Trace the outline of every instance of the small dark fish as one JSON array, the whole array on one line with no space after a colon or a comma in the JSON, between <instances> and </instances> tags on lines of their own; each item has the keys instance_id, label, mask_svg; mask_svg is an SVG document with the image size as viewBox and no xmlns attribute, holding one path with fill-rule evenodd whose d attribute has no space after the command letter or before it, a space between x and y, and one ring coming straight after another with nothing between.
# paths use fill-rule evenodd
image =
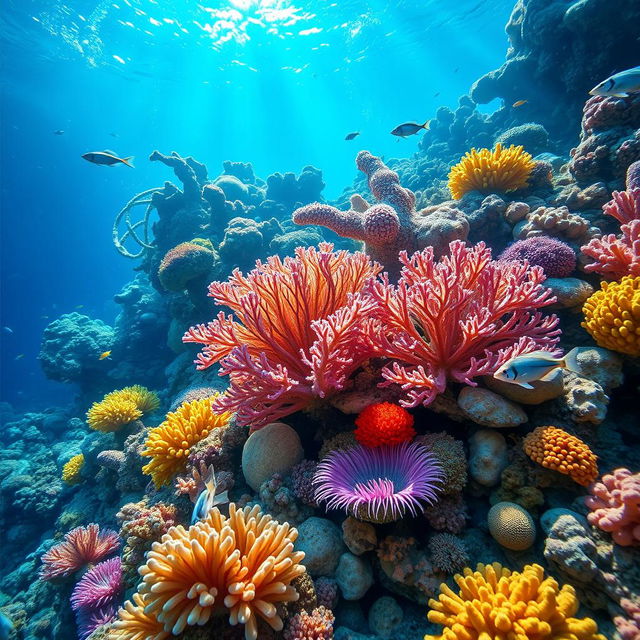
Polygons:
<instances>
[{"instance_id":1,"label":"small dark fish","mask_svg":"<svg viewBox=\"0 0 640 640\"><path fill-rule=\"evenodd\" d=\"M456 67L453 72L453 73L457 73L459 71L459 67Z\"/></svg>"},{"instance_id":2,"label":"small dark fish","mask_svg":"<svg viewBox=\"0 0 640 640\"><path fill-rule=\"evenodd\" d=\"M346 135L345 140L351 140L355 139L359 134L360 136L360 132L352 132Z\"/></svg>"},{"instance_id":3,"label":"small dark fish","mask_svg":"<svg viewBox=\"0 0 640 640\"><path fill-rule=\"evenodd\" d=\"M84 153L81 157L90 162L99 165L112 166L121 163L133 168L133 156L122 158L118 157L113 151L106 150L104 151Z\"/></svg>"},{"instance_id":4,"label":"small dark fish","mask_svg":"<svg viewBox=\"0 0 640 640\"><path fill-rule=\"evenodd\" d=\"M119 134L114 132L112 132L108 134L110 135L110 136L115 138L119 137Z\"/></svg>"},{"instance_id":5,"label":"small dark fish","mask_svg":"<svg viewBox=\"0 0 640 640\"><path fill-rule=\"evenodd\" d=\"M528 100L524 99L516 101L512 105L512 107L515 108L522 106L528 102Z\"/></svg>"},{"instance_id":6,"label":"small dark fish","mask_svg":"<svg viewBox=\"0 0 640 640\"><path fill-rule=\"evenodd\" d=\"M56 130L52 133L54 133L54 135L62 135L66 132L63 130Z\"/></svg>"},{"instance_id":7,"label":"small dark fish","mask_svg":"<svg viewBox=\"0 0 640 640\"><path fill-rule=\"evenodd\" d=\"M440 96L440 92L436 92L433 97L437 97Z\"/></svg>"},{"instance_id":8,"label":"small dark fish","mask_svg":"<svg viewBox=\"0 0 640 640\"><path fill-rule=\"evenodd\" d=\"M428 130L429 128L429 119L424 124L420 124L412 122L408 122L397 126L390 134L401 137L406 137L418 133L421 129Z\"/></svg>"}]
</instances>

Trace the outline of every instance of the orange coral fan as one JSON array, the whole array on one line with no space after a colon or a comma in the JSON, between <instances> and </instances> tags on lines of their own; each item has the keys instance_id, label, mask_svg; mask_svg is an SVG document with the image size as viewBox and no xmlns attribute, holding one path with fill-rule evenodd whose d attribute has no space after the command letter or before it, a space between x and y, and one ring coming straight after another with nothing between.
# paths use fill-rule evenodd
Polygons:
<instances>
[{"instance_id":1,"label":"orange coral fan","mask_svg":"<svg viewBox=\"0 0 640 640\"><path fill-rule=\"evenodd\" d=\"M148 636L134 635L141 625L139 609L161 624L165 632L180 635L187 626L204 625L222 605L230 611L230 624L244 623L246 640L257 640L259 616L275 630L281 630L284 626L274 603L295 601L300 597L290 583L306 571L300 563L305 553L292 551L298 532L287 523L281 524L261 512L258 506L239 510L231 502L228 519L215 507L204 520L186 529L181 526L171 528L161 541L154 544L139 572L143 579L134 606L130 604L119 611L119 619L114 626L122 635L116 637L131 640ZM157 640L167 636L150 635Z\"/></svg>"},{"instance_id":2,"label":"orange coral fan","mask_svg":"<svg viewBox=\"0 0 640 640\"><path fill-rule=\"evenodd\" d=\"M164 640L171 637L172 633L164 630L163 624L158 621L156 617L145 613L145 602L140 594L134 593L132 597L133 602L127 601L118 613L118 619L114 622L109 630L108 640Z\"/></svg>"},{"instance_id":3,"label":"orange coral fan","mask_svg":"<svg viewBox=\"0 0 640 640\"><path fill-rule=\"evenodd\" d=\"M356 426L355 437L361 444L371 447L375 447L385 444L391 445L409 441L417 434L413 428L414 418L407 410L400 406L389 402L372 404L363 410L355 421Z\"/></svg>"},{"instance_id":4,"label":"orange coral fan","mask_svg":"<svg viewBox=\"0 0 640 640\"><path fill-rule=\"evenodd\" d=\"M528 178L535 165L532 156L521 147L512 145L506 149L502 148L501 144L497 144L493 151L485 148L478 151L474 148L465 154L459 163L452 167L449 174L449 188L454 198L459 199L466 193L473 190L484 192L510 192L526 186Z\"/></svg>"},{"instance_id":5,"label":"orange coral fan","mask_svg":"<svg viewBox=\"0 0 640 640\"><path fill-rule=\"evenodd\" d=\"M182 404L176 411L168 413L164 422L159 426L150 430L142 454L153 459L142 468L143 473L151 475L157 489L168 484L173 476L184 469L190 452L190 448L208 436L213 429L227 425L231 417L231 413L216 414L212 409L212 404L216 399L216 395Z\"/></svg>"},{"instance_id":6,"label":"orange coral fan","mask_svg":"<svg viewBox=\"0 0 640 640\"><path fill-rule=\"evenodd\" d=\"M134 385L106 394L102 401L94 403L87 413L87 422L92 429L104 432L112 432L131 422L140 418L143 414L156 410L159 405L159 400L156 394L139 385Z\"/></svg>"},{"instance_id":7,"label":"orange coral fan","mask_svg":"<svg viewBox=\"0 0 640 640\"><path fill-rule=\"evenodd\" d=\"M596 479L598 475L597 458L588 445L578 438L557 427L549 426L544 426L537 428L526 436L523 442L523 448L525 452L531 459L544 467L558 471L569 476L577 483L584 486L588 485Z\"/></svg>"},{"instance_id":8,"label":"orange coral fan","mask_svg":"<svg viewBox=\"0 0 640 640\"><path fill-rule=\"evenodd\" d=\"M605 636L597 633L598 629L596 622L590 618L575 618L579 605L573 586L565 585L560 588L558 582L550 577L545 578L543 568L536 564L525 566L521 572L513 572L497 563L490 565L478 564L475 572L469 568L454 577L459 589L458 594L445 583L441 585L439 599L429 601L430 610L428 616L429 621L444 626L442 635L425 635L425 640L484 640L503 638L522 640L532 639L565 640L606 640Z\"/></svg>"}]
</instances>

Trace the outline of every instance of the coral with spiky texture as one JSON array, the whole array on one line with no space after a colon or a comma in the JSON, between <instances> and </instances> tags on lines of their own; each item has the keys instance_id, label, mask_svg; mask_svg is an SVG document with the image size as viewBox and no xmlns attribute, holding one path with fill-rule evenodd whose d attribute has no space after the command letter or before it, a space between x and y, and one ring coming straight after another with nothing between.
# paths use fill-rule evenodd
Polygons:
<instances>
[{"instance_id":1,"label":"coral with spiky texture","mask_svg":"<svg viewBox=\"0 0 640 640\"><path fill-rule=\"evenodd\" d=\"M335 617L330 609L321 606L316 608L310 613L303 609L303 610L293 616L289 621L283 635L284 640L333 640L333 625Z\"/></svg>"},{"instance_id":2,"label":"coral with spiky texture","mask_svg":"<svg viewBox=\"0 0 640 640\"><path fill-rule=\"evenodd\" d=\"M487 640L491 638L511 638L521 640L543 638L551 640L606 640L605 636L597 633L597 623L591 618L574 618L580 605L571 584L560 587L554 578L544 576L544 569L538 565L526 565L521 572L512 571L497 563L490 565L478 564L475 572L469 568L453 577L458 586L457 593L443 582L438 600L430 599L428 617L431 623L443 625L442 635L426 635L424 640Z\"/></svg>"},{"instance_id":3,"label":"coral with spiky texture","mask_svg":"<svg viewBox=\"0 0 640 640\"><path fill-rule=\"evenodd\" d=\"M82 479L81 474L85 461L83 453L72 456L63 466L62 471L62 480L69 485L74 485L79 483Z\"/></svg>"},{"instance_id":4,"label":"coral with spiky texture","mask_svg":"<svg viewBox=\"0 0 640 640\"><path fill-rule=\"evenodd\" d=\"M232 417L231 413L225 412L215 413L212 408L212 403L216 402L218 396L214 396L182 404L176 411L168 413L164 422L159 426L149 431L142 456L150 457L151 461L142 468L143 472L151 476L157 488L168 485L174 476L185 469L190 452L190 448L208 436L213 429L226 425Z\"/></svg>"},{"instance_id":5,"label":"coral with spiky texture","mask_svg":"<svg viewBox=\"0 0 640 640\"><path fill-rule=\"evenodd\" d=\"M405 443L392 446L385 445L374 448L357 445L349 449L332 451L319 465L314 480L317 502L326 502L327 509L342 509L359 519L377 523L397 521L407 512L415 515L423 510L423 505L436 503L438 490L443 478L443 473L433 454L421 445Z\"/></svg>"},{"instance_id":6,"label":"coral with spiky texture","mask_svg":"<svg viewBox=\"0 0 640 640\"><path fill-rule=\"evenodd\" d=\"M582 325L592 337L599 346L634 356L640 356L640 276L625 276L618 282L602 282L601 289L590 296L583 305L583 311L585 318Z\"/></svg>"},{"instance_id":7,"label":"coral with spiky texture","mask_svg":"<svg viewBox=\"0 0 640 640\"><path fill-rule=\"evenodd\" d=\"M447 495L445 493L435 505L427 507L424 512L424 517L432 528L438 531L446 531L453 534L459 534L465 529L468 516L468 512L466 504L461 493ZM443 490L446 491L446 485Z\"/></svg>"},{"instance_id":8,"label":"coral with spiky texture","mask_svg":"<svg viewBox=\"0 0 640 640\"><path fill-rule=\"evenodd\" d=\"M78 527L70 531L65 535L64 540L45 552L41 558L42 564L40 571L40 579L46 580L69 575L90 564L94 564L116 552L120 543L118 536L115 532L108 530L101 531L98 524L92 523L85 527Z\"/></svg>"},{"instance_id":9,"label":"coral with spiky texture","mask_svg":"<svg viewBox=\"0 0 640 640\"><path fill-rule=\"evenodd\" d=\"M563 278L568 276L575 270L577 261L575 252L570 246L563 242L554 238L543 236L539 236L517 241L508 247L498 256L498 260L517 260L522 261L527 260L530 265L542 267L547 277L554 278Z\"/></svg>"},{"instance_id":10,"label":"coral with spiky texture","mask_svg":"<svg viewBox=\"0 0 640 640\"><path fill-rule=\"evenodd\" d=\"M431 553L431 561L436 570L451 574L461 571L468 563L469 559L467 550L463 540L454 535L447 533L440 533L432 536L427 544Z\"/></svg>"},{"instance_id":11,"label":"coral with spiky texture","mask_svg":"<svg viewBox=\"0 0 640 640\"><path fill-rule=\"evenodd\" d=\"M493 151L485 148L478 151L474 148L465 154L459 163L451 168L448 178L448 188L455 199L461 199L467 192L476 190L485 193L507 193L525 187L535 164L531 155L524 151L524 147L511 145L505 150L499 142Z\"/></svg>"},{"instance_id":12,"label":"coral with spiky texture","mask_svg":"<svg viewBox=\"0 0 640 640\"><path fill-rule=\"evenodd\" d=\"M156 410L159 406L159 400L156 394L139 385L134 385L106 394L101 402L95 402L87 412L87 422L92 429L104 432L118 431L121 427L138 419L144 414Z\"/></svg>"},{"instance_id":13,"label":"coral with spiky texture","mask_svg":"<svg viewBox=\"0 0 640 640\"><path fill-rule=\"evenodd\" d=\"M459 493L463 490L467 482L467 460L463 443L444 432L423 434L416 437L415 442L427 447L434 455L440 464L444 474L442 493L447 496Z\"/></svg>"},{"instance_id":14,"label":"coral with spiky texture","mask_svg":"<svg viewBox=\"0 0 640 640\"><path fill-rule=\"evenodd\" d=\"M117 605L115 604L109 604L99 608L81 608L76 611L76 624L78 628L78 640L88 640L97 629L112 622L115 618L117 614Z\"/></svg>"},{"instance_id":15,"label":"coral with spiky texture","mask_svg":"<svg viewBox=\"0 0 640 640\"><path fill-rule=\"evenodd\" d=\"M585 502L591 511L587 516L589 523L604 531L611 533L613 540L618 544L622 546L640 545L640 472L634 473L625 468L618 468L611 473L603 476L600 480L589 487L590 495L585 498Z\"/></svg>"},{"instance_id":16,"label":"coral with spiky texture","mask_svg":"<svg viewBox=\"0 0 640 640\"><path fill-rule=\"evenodd\" d=\"M401 250L412 252L431 245L439 256L453 239L465 240L469 230L468 222L461 212L451 207L438 208L429 212L415 210L415 194L400 185L398 174L388 168L381 160L367 151L361 151L357 156L356 165L367 177L370 190L379 203L371 205L358 195L351 197L351 209L345 212L326 204L316 202L297 209L293 214L293 220L296 224L325 226L339 235L364 242L367 254L374 260L383 264L391 276L395 275L399 267L397 259Z\"/></svg>"},{"instance_id":17,"label":"coral with spiky texture","mask_svg":"<svg viewBox=\"0 0 640 640\"><path fill-rule=\"evenodd\" d=\"M546 468L555 470L568 476L578 484L586 486L595 480L598 475L597 458L588 445L578 438L557 427L551 426L540 426L526 436L523 442L523 451L535 462Z\"/></svg>"},{"instance_id":18,"label":"coral with spiky texture","mask_svg":"<svg viewBox=\"0 0 640 640\"><path fill-rule=\"evenodd\" d=\"M503 363L515 356L541 349L553 351L559 333L557 316L543 316L537 309L555 302L551 292L542 285L546 277L541 267L530 267L524 263L492 261L490 249L482 242L471 248L457 241L450 244L450 255L436 262L432 248L428 248L409 257L405 251L399 255L403 268L397 287L385 281L370 280L366 290L375 305L372 313L385 329L372 335L379 353L393 361L381 370L387 385L398 384L405 393L400 402L406 408L421 404L428 405L445 390L449 380L475 386L474 378L494 373Z\"/></svg>"},{"instance_id":19,"label":"coral with spiky texture","mask_svg":"<svg viewBox=\"0 0 640 640\"><path fill-rule=\"evenodd\" d=\"M123 589L122 568L121 559L117 556L96 565L87 572L83 576L74 588L71 598L71 605L74 610L83 609L96 609L111 605L119 598Z\"/></svg>"},{"instance_id":20,"label":"coral with spiky texture","mask_svg":"<svg viewBox=\"0 0 640 640\"><path fill-rule=\"evenodd\" d=\"M356 426L355 437L360 444L370 447L375 447L383 445L392 445L411 441L416 434L414 427L414 418L407 410L400 406L389 402L383 402L370 405L360 412L355 421Z\"/></svg>"},{"instance_id":21,"label":"coral with spiky texture","mask_svg":"<svg viewBox=\"0 0 640 640\"><path fill-rule=\"evenodd\" d=\"M167 252L160 263L158 270L158 278L163 287L168 291L175 292L183 292L192 280L207 275L213 266L214 260L214 254L212 250L195 242L185 242L178 245Z\"/></svg>"},{"instance_id":22,"label":"coral with spiky texture","mask_svg":"<svg viewBox=\"0 0 640 640\"><path fill-rule=\"evenodd\" d=\"M365 254L334 251L331 244L321 243L318 249L298 247L295 256L282 259L272 255L265 264L258 260L255 269L245 276L236 269L228 282L212 282L208 293L218 304L228 306L236 315L236 319L221 312L213 322L190 328L182 340L205 345L196 362L199 370L221 361L220 375L229 375L230 387L214 403L215 411L236 411L238 422L258 428L308 406L319 398L325 398L342 389L353 372L373 354L370 336L375 325L370 317L371 303L362 297L352 295L360 292L366 280L380 273L380 266L371 262Z\"/></svg>"}]
</instances>

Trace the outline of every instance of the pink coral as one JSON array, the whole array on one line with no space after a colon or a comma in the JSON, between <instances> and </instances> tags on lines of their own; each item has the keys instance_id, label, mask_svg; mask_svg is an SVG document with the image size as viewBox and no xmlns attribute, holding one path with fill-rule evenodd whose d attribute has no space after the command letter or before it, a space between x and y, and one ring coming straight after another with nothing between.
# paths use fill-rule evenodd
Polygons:
<instances>
[{"instance_id":1,"label":"pink coral","mask_svg":"<svg viewBox=\"0 0 640 640\"><path fill-rule=\"evenodd\" d=\"M122 567L120 557L115 557L98 564L87 572L76 585L71 596L71 605L74 610L85 608L95 609L113 605L120 595L123 589Z\"/></svg>"},{"instance_id":2,"label":"pink coral","mask_svg":"<svg viewBox=\"0 0 640 640\"><path fill-rule=\"evenodd\" d=\"M373 335L378 352L394 361L381 372L388 384L399 384L406 394L400 403L406 407L430 404L438 394L443 393L449 380L475 386L474 378L493 373L505 362L514 356L540 349L553 350L560 332L557 328L558 320L555 316L545 316L535 309L554 303L555 299L549 289L544 288L544 271L539 266L529 267L526 263L493 261L490 249L482 242L472 248L456 240L450 244L450 255L436 261L431 247L409 257L405 251L399 254L403 267L397 288L387 281L371 280L366 290L375 303L373 313L385 329Z\"/></svg>"},{"instance_id":3,"label":"pink coral","mask_svg":"<svg viewBox=\"0 0 640 640\"><path fill-rule=\"evenodd\" d=\"M359 252L333 251L333 245L321 243L319 249L298 247L295 256L282 260L276 256L269 257L266 263L258 261L255 269L245 276L236 269L228 282L212 282L208 293L219 304L231 308L237 318L220 312L214 322L190 328L182 340L205 345L196 362L198 369L204 369L219 361L221 365L220 375L229 375L230 385L227 392L214 400L214 410L236 412L238 422L258 428L305 407L318 398L324 398L342 389L353 372L373 354L370 336L375 325L370 318L372 303L362 296L356 296L368 278L378 274L382 268Z\"/></svg>"},{"instance_id":4,"label":"pink coral","mask_svg":"<svg viewBox=\"0 0 640 640\"><path fill-rule=\"evenodd\" d=\"M620 605L626 615L622 616L616 616L614 619L618 636L622 640L640 640L640 603L626 598L620 600Z\"/></svg>"},{"instance_id":5,"label":"pink coral","mask_svg":"<svg viewBox=\"0 0 640 640\"><path fill-rule=\"evenodd\" d=\"M585 503L592 511L588 516L588 522L604 531L610 532L614 541L622 546L640 545L640 472L634 473L625 468L619 468L601 478L600 482L593 483L589 489L591 495L585 498Z\"/></svg>"},{"instance_id":6,"label":"pink coral","mask_svg":"<svg viewBox=\"0 0 640 640\"><path fill-rule=\"evenodd\" d=\"M334 636L333 631L333 625L335 618L331 610L321 606L316 608L310 613L303 609L302 611L291 618L283 635L285 640L332 640Z\"/></svg>"}]
</instances>

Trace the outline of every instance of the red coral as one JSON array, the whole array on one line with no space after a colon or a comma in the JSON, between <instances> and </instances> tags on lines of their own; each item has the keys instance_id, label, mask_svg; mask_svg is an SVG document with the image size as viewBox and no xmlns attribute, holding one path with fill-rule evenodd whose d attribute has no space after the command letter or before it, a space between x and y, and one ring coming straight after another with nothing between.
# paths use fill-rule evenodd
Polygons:
<instances>
[{"instance_id":1,"label":"red coral","mask_svg":"<svg viewBox=\"0 0 640 640\"><path fill-rule=\"evenodd\" d=\"M47 551L42 557L42 565L40 571L40 579L46 580L69 575L90 564L94 564L115 552L118 548L120 541L118 536L114 531L108 530L100 531L98 524L93 523L85 527L77 527L66 534L64 540Z\"/></svg>"},{"instance_id":2,"label":"red coral","mask_svg":"<svg viewBox=\"0 0 640 640\"><path fill-rule=\"evenodd\" d=\"M404 251L399 255L404 267L397 287L386 282L370 280L367 291L376 304L374 313L386 330L375 333L376 346L382 354L395 361L382 372L387 384L399 384L406 394L401 403L405 407L430 404L437 395L445 391L448 379L474 386L473 378L493 373L507 360L517 355L540 349L553 350L559 336L558 319L554 315L545 316L535 309L554 303L555 299L543 285L545 278L542 268L525 263L492 261L490 250L483 242L471 248L459 241L450 243L450 255L436 261L430 247L409 257Z\"/></svg>"},{"instance_id":3,"label":"red coral","mask_svg":"<svg viewBox=\"0 0 640 640\"><path fill-rule=\"evenodd\" d=\"M413 428L414 420L413 416L401 406L387 402L371 404L361 412L355 422L356 426L355 437L361 444L371 447L376 447L384 444L391 445L409 441L417 434Z\"/></svg>"},{"instance_id":4,"label":"red coral","mask_svg":"<svg viewBox=\"0 0 640 640\"><path fill-rule=\"evenodd\" d=\"M220 375L230 375L230 388L213 403L215 411L236 411L239 423L259 427L308 406L317 397L323 398L344 387L349 376L373 353L370 336L375 325L370 316L372 302L364 297L353 295L361 291L367 279L378 274L381 268L359 252L333 251L332 245L323 242L318 249L298 247L294 258L269 257L266 263L258 261L255 269L245 276L236 269L227 283L212 282L208 293L219 304L231 308L238 320L221 312L213 322L190 328L182 340L205 345L196 362L198 369L204 369L220 360Z\"/></svg>"}]
</instances>

